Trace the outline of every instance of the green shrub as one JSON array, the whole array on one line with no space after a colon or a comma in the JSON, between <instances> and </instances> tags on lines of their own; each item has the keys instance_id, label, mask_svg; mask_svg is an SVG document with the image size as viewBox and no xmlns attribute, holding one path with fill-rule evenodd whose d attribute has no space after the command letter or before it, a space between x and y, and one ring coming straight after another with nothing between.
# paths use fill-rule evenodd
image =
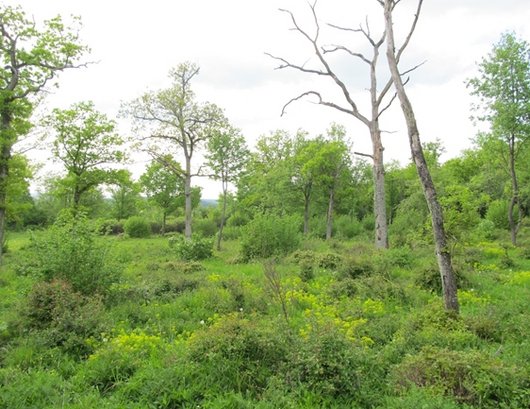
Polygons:
<instances>
[{"instance_id":1,"label":"green shrub","mask_svg":"<svg viewBox=\"0 0 530 409\"><path fill-rule=\"evenodd\" d=\"M100 298L93 296L87 297L73 290L69 283L63 281L55 280L54 281L37 283L29 293L26 304L22 311L23 325L32 330L36 330L47 346L59 346L64 350L77 356L83 356L90 352L90 348L86 342L89 337L97 335L104 329L103 312L103 305Z\"/></svg>"},{"instance_id":2,"label":"green shrub","mask_svg":"<svg viewBox=\"0 0 530 409\"><path fill-rule=\"evenodd\" d=\"M496 228L508 230L509 228L508 211L509 205L507 200L495 200L490 203L486 215L486 219L494 223ZM515 215L516 220L518 215Z\"/></svg>"},{"instance_id":3,"label":"green shrub","mask_svg":"<svg viewBox=\"0 0 530 409\"><path fill-rule=\"evenodd\" d=\"M213 239L209 238L199 238L195 237L191 239L186 239L181 236L172 236L169 241L169 245L174 251L179 259L188 261L195 260L195 261L210 258L213 253Z\"/></svg>"},{"instance_id":4,"label":"green shrub","mask_svg":"<svg viewBox=\"0 0 530 409\"><path fill-rule=\"evenodd\" d=\"M133 238L142 238L149 237L151 233L151 227L149 222L140 216L135 216L128 218L124 225L124 230L126 234Z\"/></svg>"},{"instance_id":5,"label":"green shrub","mask_svg":"<svg viewBox=\"0 0 530 409\"><path fill-rule=\"evenodd\" d=\"M334 223L336 227L336 236L347 239L351 239L361 234L364 228L363 225L357 218L344 215L342 215L335 218Z\"/></svg>"},{"instance_id":6,"label":"green shrub","mask_svg":"<svg viewBox=\"0 0 530 409\"><path fill-rule=\"evenodd\" d=\"M218 227L215 221L210 219L193 219L193 233L205 237L211 237L216 235L218 231Z\"/></svg>"},{"instance_id":7,"label":"green shrub","mask_svg":"<svg viewBox=\"0 0 530 409\"><path fill-rule=\"evenodd\" d=\"M31 246L35 273L41 275L47 280L59 279L69 282L75 291L83 294L106 293L112 284L118 280L119 274L116 265L108 263L108 248L96 242L97 234L93 225L83 215L78 215L74 218L70 213L63 213L49 230L41 235L32 237Z\"/></svg>"},{"instance_id":8,"label":"green shrub","mask_svg":"<svg viewBox=\"0 0 530 409\"><path fill-rule=\"evenodd\" d=\"M442 294L442 284L441 280L440 271L437 265L433 263L418 268L415 272L415 283L420 287L438 294ZM463 273L461 269L454 268L454 273L456 280L457 284L457 288L466 288L469 284L468 280Z\"/></svg>"},{"instance_id":9,"label":"green shrub","mask_svg":"<svg viewBox=\"0 0 530 409\"><path fill-rule=\"evenodd\" d=\"M480 239L490 240L494 240L496 237L496 225L494 221L493 220L485 219L481 219L475 230L476 233Z\"/></svg>"},{"instance_id":10,"label":"green shrub","mask_svg":"<svg viewBox=\"0 0 530 409\"><path fill-rule=\"evenodd\" d=\"M432 388L447 396L455 398L458 402L479 405L484 408L496 408L500 407L517 408L529 407L530 403L530 396L525 392L530 384L523 371L508 366L498 359L492 358L480 351L454 351L431 347L424 347L418 354L407 356L394 370L392 374L393 381L398 389L406 390L413 386Z\"/></svg>"},{"instance_id":11,"label":"green shrub","mask_svg":"<svg viewBox=\"0 0 530 409\"><path fill-rule=\"evenodd\" d=\"M330 252L322 254L318 257L318 266L321 268L333 270L338 268L342 263L343 261L342 257L338 254L334 253L328 253Z\"/></svg>"},{"instance_id":12,"label":"green shrub","mask_svg":"<svg viewBox=\"0 0 530 409\"><path fill-rule=\"evenodd\" d=\"M242 258L246 260L257 258L264 258L286 254L296 249L300 242L299 223L297 217L282 217L271 214L259 215L254 219L245 227L241 241Z\"/></svg>"},{"instance_id":13,"label":"green shrub","mask_svg":"<svg viewBox=\"0 0 530 409\"><path fill-rule=\"evenodd\" d=\"M98 227L97 228L99 233L103 235L118 235L124 233L124 226L123 222L115 219L105 219L99 220L97 222Z\"/></svg>"}]
</instances>

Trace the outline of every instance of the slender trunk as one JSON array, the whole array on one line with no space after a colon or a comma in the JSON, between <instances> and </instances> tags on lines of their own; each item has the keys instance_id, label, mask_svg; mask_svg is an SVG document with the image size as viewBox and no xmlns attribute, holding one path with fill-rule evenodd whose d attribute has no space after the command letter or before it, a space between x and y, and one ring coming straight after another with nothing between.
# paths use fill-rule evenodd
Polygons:
<instances>
[{"instance_id":1,"label":"slender trunk","mask_svg":"<svg viewBox=\"0 0 530 409\"><path fill-rule=\"evenodd\" d=\"M375 246L379 249L385 249L389 247L388 238L388 228L386 211L385 188L385 183L383 157L383 146L381 142L381 134L378 122L372 122L371 132L373 151L373 167L374 189L374 204L375 226Z\"/></svg>"},{"instance_id":2,"label":"slender trunk","mask_svg":"<svg viewBox=\"0 0 530 409\"><path fill-rule=\"evenodd\" d=\"M227 188L224 184L224 181L223 183L223 205L221 219L220 223L218 236L217 241L217 250L220 251L221 249L221 244L223 231L225 223L226 213Z\"/></svg>"},{"instance_id":3,"label":"slender trunk","mask_svg":"<svg viewBox=\"0 0 530 409\"><path fill-rule=\"evenodd\" d=\"M74 214L77 214L79 207L81 196L81 192L78 186L76 186L74 187L73 200L73 204Z\"/></svg>"},{"instance_id":4,"label":"slender trunk","mask_svg":"<svg viewBox=\"0 0 530 409\"><path fill-rule=\"evenodd\" d=\"M308 236L309 232L309 228L310 208L310 195L311 194L306 191L304 193L304 219L303 234Z\"/></svg>"},{"instance_id":5,"label":"slender trunk","mask_svg":"<svg viewBox=\"0 0 530 409\"><path fill-rule=\"evenodd\" d=\"M521 222L522 215L520 202L519 197L518 181L515 166L515 136L511 134L509 144L509 162L510 172L512 187L512 195L509 206L508 215L512 245L517 246L517 236L518 232ZM517 221L515 220L514 213L517 205L518 217Z\"/></svg>"},{"instance_id":6,"label":"slender trunk","mask_svg":"<svg viewBox=\"0 0 530 409\"><path fill-rule=\"evenodd\" d=\"M1 126L0 135L2 139L1 143L0 158L0 265L2 264L3 256L3 249L5 238L6 214L7 192L7 184L9 172L9 162L11 155L11 144L8 138L7 133L11 124L11 116L7 113L3 112L1 116Z\"/></svg>"},{"instance_id":7,"label":"slender trunk","mask_svg":"<svg viewBox=\"0 0 530 409\"><path fill-rule=\"evenodd\" d=\"M458 313L459 307L456 281L452 266L450 253L446 238L442 209L437 199L436 191L423 153L415 116L412 106L408 97L398 68L395 50L392 16L392 9L395 4L395 0L385 0L384 9L387 45L387 59L392 78L401 106L407 126L412 156L416 166L426 200L430 211L434 236L436 254L441 277L444 301L446 310Z\"/></svg>"},{"instance_id":8,"label":"slender trunk","mask_svg":"<svg viewBox=\"0 0 530 409\"><path fill-rule=\"evenodd\" d=\"M190 239L192 235L192 225L191 227L192 219L191 180L191 158L186 157L185 184L184 188L185 200L185 238Z\"/></svg>"},{"instance_id":9,"label":"slender trunk","mask_svg":"<svg viewBox=\"0 0 530 409\"><path fill-rule=\"evenodd\" d=\"M164 235L166 231L166 225L167 213L166 209L163 209L163 216L161 230L161 235Z\"/></svg>"},{"instance_id":10,"label":"slender trunk","mask_svg":"<svg viewBox=\"0 0 530 409\"><path fill-rule=\"evenodd\" d=\"M333 219L334 197L334 188L331 188L330 191L329 196L329 200L327 213L326 234L326 240L330 240L332 236Z\"/></svg>"}]
</instances>

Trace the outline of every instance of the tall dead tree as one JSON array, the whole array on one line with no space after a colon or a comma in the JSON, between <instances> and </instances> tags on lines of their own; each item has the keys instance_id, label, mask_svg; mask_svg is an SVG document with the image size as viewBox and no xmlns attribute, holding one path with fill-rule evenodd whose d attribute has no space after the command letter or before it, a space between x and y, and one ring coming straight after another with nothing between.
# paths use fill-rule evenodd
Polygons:
<instances>
[{"instance_id":1,"label":"tall dead tree","mask_svg":"<svg viewBox=\"0 0 530 409\"><path fill-rule=\"evenodd\" d=\"M399 72L398 61L395 45L392 14L395 7L401 0L376 0L384 7L387 49L386 54L392 78L401 106L407 127L412 157L417 169L427 203L430 211L435 244L435 250L441 277L444 301L446 310L458 312L459 308L456 280L453 269L444 226L443 212L437 197L437 193L428 168L423 151L414 111L404 86L403 74ZM404 42L406 48L416 27L422 6L423 0L418 0L418 5L411 28Z\"/></svg>"},{"instance_id":2,"label":"tall dead tree","mask_svg":"<svg viewBox=\"0 0 530 409\"><path fill-rule=\"evenodd\" d=\"M381 139L380 117L391 105L396 95L386 99L391 89L392 79L387 79L381 89L378 88L378 76L376 72L381 47L385 40L385 32L378 37L373 37L367 19L364 26L357 28L347 28L331 24L327 25L336 30L362 35L369 44L372 54L368 57L362 53L356 52L343 45L320 46L320 24L317 17L316 8L317 0L313 4L309 4L314 24L314 33L311 34L299 24L294 14L290 10L281 9L279 10L289 15L295 31L302 35L304 39L310 43L321 68L313 69L267 53L271 57L281 63L276 69L290 68L306 73L330 78L339 89L344 97L346 105L342 105L324 100L319 91L309 90L290 100L284 107L282 111L283 115L287 106L293 102L308 96L317 97L317 103L351 115L362 123L369 129L372 145L372 154L366 154L356 153L370 158L373 163L374 194L375 233L375 247L380 248L388 248L388 229L386 209L383 153L384 149ZM332 67L326 55L339 52L344 52L368 65L370 84L369 88L371 111L367 116L360 112L357 102L352 98L350 90ZM397 56L398 60L402 52L400 49Z\"/></svg>"}]
</instances>

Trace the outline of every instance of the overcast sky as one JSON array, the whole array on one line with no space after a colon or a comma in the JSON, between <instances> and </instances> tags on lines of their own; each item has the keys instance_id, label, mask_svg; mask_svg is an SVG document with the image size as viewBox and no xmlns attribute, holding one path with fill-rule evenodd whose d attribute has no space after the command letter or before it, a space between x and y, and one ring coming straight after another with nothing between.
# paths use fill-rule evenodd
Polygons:
<instances>
[{"instance_id":1,"label":"overcast sky","mask_svg":"<svg viewBox=\"0 0 530 409\"><path fill-rule=\"evenodd\" d=\"M39 0L4 0L4 4L18 4L37 21L60 14L65 17L72 14L81 16L83 22L82 39L93 50L87 60L99 62L86 68L63 73L59 80L60 88L47 98L46 106L63 108L83 100L93 100L97 108L112 117L117 115L121 102L132 100L145 92L167 86L169 69L184 61L193 61L201 67L200 75L193 85L199 100L213 102L222 107L232 124L241 129L251 146L259 136L280 128L293 132L302 127L313 136L326 131L332 121L345 125L357 151L371 152L368 131L352 117L312 103L308 100L291 105L284 116L280 117L282 106L293 97L307 90L317 90L339 104L344 101L331 82L295 71L273 70L278 65L265 52L281 56L300 64L311 64L312 52L308 43L293 31L288 16L277 9L284 8L291 10L311 33L313 26L307 18L309 9L305 0ZM470 140L477 132L469 119L471 101L464 81L477 73L476 63L487 54L503 32L514 31L521 39L530 40L530 5L528 0L425 0L417 31L403 60L403 69L426 61L411 77L408 88L416 112L423 141L442 140L447 152L444 158L456 156L461 150L471 146ZM327 23L356 28L368 18L374 37L381 27L382 13L375 0L320 0L316 8L323 27L321 36L323 44L340 43L354 50L364 50L365 45L361 36L354 34L336 36L336 31L326 29ZM410 156L405 126L397 106L382 117L381 127L389 132L384 135L385 161L398 160L404 165ZM333 60L334 67L344 79L362 110L368 114L368 70L360 61L342 55ZM399 34L409 25L416 0L403 0L395 20L396 30ZM204 197L215 197L219 189L214 184L199 183L205 187ZM142 173L146 162L139 161L131 166L136 176ZM387 65L383 54L381 60L382 74Z\"/></svg>"}]
</instances>

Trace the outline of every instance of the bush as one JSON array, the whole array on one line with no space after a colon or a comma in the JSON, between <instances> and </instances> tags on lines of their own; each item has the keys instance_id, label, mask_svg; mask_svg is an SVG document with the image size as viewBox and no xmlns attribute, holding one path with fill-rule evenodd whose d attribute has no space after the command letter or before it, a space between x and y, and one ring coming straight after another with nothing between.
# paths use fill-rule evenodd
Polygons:
<instances>
[{"instance_id":1,"label":"bush","mask_svg":"<svg viewBox=\"0 0 530 409\"><path fill-rule=\"evenodd\" d=\"M23 325L32 330L37 330L47 346L58 346L68 352L78 356L84 356L90 352L90 348L86 342L89 337L99 335L103 328L103 305L100 298L94 296L86 297L79 293L74 291L69 283L59 280L37 283L32 289L28 295L27 301L22 313L24 320Z\"/></svg>"},{"instance_id":2,"label":"bush","mask_svg":"<svg viewBox=\"0 0 530 409\"><path fill-rule=\"evenodd\" d=\"M299 224L297 218L293 217L282 217L270 214L259 215L245 227L241 241L242 259L249 260L255 258L265 258L275 256L284 255L296 249L300 242Z\"/></svg>"},{"instance_id":3,"label":"bush","mask_svg":"<svg viewBox=\"0 0 530 409\"><path fill-rule=\"evenodd\" d=\"M218 227L215 221L210 219L198 219L193 221L193 233L205 237L211 237L217 234L218 230Z\"/></svg>"},{"instance_id":4,"label":"bush","mask_svg":"<svg viewBox=\"0 0 530 409\"><path fill-rule=\"evenodd\" d=\"M479 405L483 408L489 408L508 407L515 408L530 407L530 397L524 390L530 386L523 372L511 367L506 366L503 362L479 351L453 351L430 347L426 347L414 356L407 356L394 370L392 376L398 389L407 390L412 386L432 388L447 396L454 397L458 402Z\"/></svg>"},{"instance_id":5,"label":"bush","mask_svg":"<svg viewBox=\"0 0 530 409\"><path fill-rule=\"evenodd\" d=\"M486 215L486 219L494 223L496 228L508 230L509 229L508 210L509 206L508 201L504 200L495 200L490 203ZM517 219L517 213L514 218Z\"/></svg>"},{"instance_id":6,"label":"bush","mask_svg":"<svg viewBox=\"0 0 530 409\"><path fill-rule=\"evenodd\" d=\"M170 238L169 244L171 248L173 248L179 259L189 261L196 260L194 261L210 258L213 253L213 240L210 238L198 238L186 239L181 236L174 236Z\"/></svg>"},{"instance_id":7,"label":"bush","mask_svg":"<svg viewBox=\"0 0 530 409\"><path fill-rule=\"evenodd\" d=\"M339 237L347 239L351 239L361 234L364 228L362 223L354 217L346 216L347 215L342 215L335 218L334 223L336 227L337 235Z\"/></svg>"},{"instance_id":8,"label":"bush","mask_svg":"<svg viewBox=\"0 0 530 409\"><path fill-rule=\"evenodd\" d=\"M98 220L97 225L98 223L98 232L103 235L118 235L124 233L124 227L123 222L115 219L105 219L103 220Z\"/></svg>"},{"instance_id":9,"label":"bush","mask_svg":"<svg viewBox=\"0 0 530 409\"><path fill-rule=\"evenodd\" d=\"M113 283L117 281L119 275L116 266L107 263L107 249L102 245L96 243L97 235L95 228L84 216L78 215L74 218L70 213L62 213L56 222L44 235L32 237L32 244L34 267L36 273L43 276L47 280L59 279L69 282L75 291L86 295L96 293L105 294Z\"/></svg>"},{"instance_id":10,"label":"bush","mask_svg":"<svg viewBox=\"0 0 530 409\"><path fill-rule=\"evenodd\" d=\"M128 218L124 225L124 230L130 237L135 238L142 238L149 237L151 233L151 228L149 222L143 218L139 216L135 216Z\"/></svg>"}]
</instances>

